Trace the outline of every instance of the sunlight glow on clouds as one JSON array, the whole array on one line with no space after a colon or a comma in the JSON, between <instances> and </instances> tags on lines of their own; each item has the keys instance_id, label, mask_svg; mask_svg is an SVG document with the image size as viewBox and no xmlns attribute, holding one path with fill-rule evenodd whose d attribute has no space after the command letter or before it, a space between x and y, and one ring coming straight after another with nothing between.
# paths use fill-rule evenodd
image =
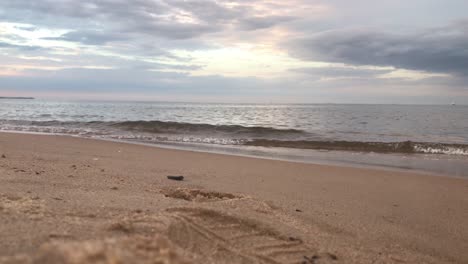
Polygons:
<instances>
[{"instance_id":1,"label":"sunlight glow on clouds","mask_svg":"<svg viewBox=\"0 0 468 264\"><path fill-rule=\"evenodd\" d=\"M81 1L63 0L4 0L0 4L0 92L49 96L56 94L84 97L117 97L134 92L136 98L185 98L206 98L241 102L248 97L271 101L287 98L294 102L394 102L406 96L432 96L443 102L455 96L468 102L468 18L461 10L468 10L468 3L452 0L415 0L410 3L400 0L378 4L369 0L360 0L354 4L344 0L296 0L284 1L262 0L137 0L129 1L113 0L105 1L85 0ZM365 12L355 5L370 7ZM437 12L442 5L446 8L444 13Z\"/></svg>"},{"instance_id":2,"label":"sunlight glow on clouds","mask_svg":"<svg viewBox=\"0 0 468 264\"><path fill-rule=\"evenodd\" d=\"M421 80L429 78L438 77L445 78L449 78L452 76L448 74L438 73L433 73L421 71L417 71L401 69L396 69L393 71L381 75L377 78L398 78L414 80Z\"/></svg>"}]
</instances>

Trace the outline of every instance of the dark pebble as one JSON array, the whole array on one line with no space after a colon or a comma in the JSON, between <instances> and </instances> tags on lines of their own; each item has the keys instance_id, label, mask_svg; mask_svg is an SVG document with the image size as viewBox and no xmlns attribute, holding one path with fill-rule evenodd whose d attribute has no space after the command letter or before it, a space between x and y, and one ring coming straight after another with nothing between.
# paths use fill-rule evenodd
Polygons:
<instances>
[{"instance_id":1,"label":"dark pebble","mask_svg":"<svg viewBox=\"0 0 468 264\"><path fill-rule=\"evenodd\" d=\"M184 176L167 176L168 179L178 181L182 181L184 180Z\"/></svg>"},{"instance_id":2,"label":"dark pebble","mask_svg":"<svg viewBox=\"0 0 468 264\"><path fill-rule=\"evenodd\" d=\"M333 260L338 260L338 257L336 255L331 253L327 253L328 256Z\"/></svg>"},{"instance_id":3,"label":"dark pebble","mask_svg":"<svg viewBox=\"0 0 468 264\"><path fill-rule=\"evenodd\" d=\"M310 257L306 256L304 256L304 261L301 263L308 264L315 264L316 262L316 260L320 259L320 257L316 255L314 255Z\"/></svg>"}]
</instances>

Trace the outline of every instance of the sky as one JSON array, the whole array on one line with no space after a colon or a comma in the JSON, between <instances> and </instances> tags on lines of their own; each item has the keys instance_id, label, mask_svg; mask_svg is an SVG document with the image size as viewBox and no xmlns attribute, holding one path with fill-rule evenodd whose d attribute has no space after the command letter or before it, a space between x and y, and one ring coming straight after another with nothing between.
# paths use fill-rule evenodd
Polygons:
<instances>
[{"instance_id":1,"label":"sky","mask_svg":"<svg viewBox=\"0 0 468 264\"><path fill-rule=\"evenodd\" d=\"M192 101L197 102L269 103L365 103L468 104L468 1L464 0L243 0L24 0L1 0L0 5L0 96L31 96L56 99Z\"/></svg>"}]
</instances>

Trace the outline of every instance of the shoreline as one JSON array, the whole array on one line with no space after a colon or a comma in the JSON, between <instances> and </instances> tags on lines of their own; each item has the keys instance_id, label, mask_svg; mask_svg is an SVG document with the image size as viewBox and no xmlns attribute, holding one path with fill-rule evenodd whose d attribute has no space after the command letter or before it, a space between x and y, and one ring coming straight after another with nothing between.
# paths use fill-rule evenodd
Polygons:
<instances>
[{"instance_id":1,"label":"shoreline","mask_svg":"<svg viewBox=\"0 0 468 264\"><path fill-rule=\"evenodd\" d=\"M124 260L126 255L150 261L155 251L145 251L137 256L129 245L155 243L163 248L161 252L172 252L170 256L157 255L162 258L175 258L174 263L186 263L179 259L197 263L228 263L240 258L256 259L259 255L280 263L292 258L300 261L315 256L325 263L465 263L468 259L467 247L468 201L468 180L459 178L431 176L427 174L299 163L190 151L186 151L74 137L30 134L0 133L0 165L0 234L4 239L0 243L0 263L32 263L38 259L57 257L67 260L88 256L93 252L87 252L91 245L102 255ZM179 182L167 180L167 175L184 175L186 180ZM208 241L199 235L200 230L211 230ZM278 249L269 249L270 241L275 245L283 245ZM228 237L233 234L240 239L238 244ZM219 225L225 225L224 231L211 229ZM252 253L252 246L263 248ZM219 246L229 250L219 252ZM233 229L235 223L244 223Z\"/></svg>"},{"instance_id":2,"label":"shoreline","mask_svg":"<svg viewBox=\"0 0 468 264\"><path fill-rule=\"evenodd\" d=\"M76 136L78 138L118 143L131 144L157 148L163 149L183 151L198 153L205 153L228 156L267 160L287 162L303 164L333 166L345 168L352 168L365 169L380 170L392 172L401 172L414 173L424 175L442 177L448 177L460 179L467 179L467 176L448 175L440 172L426 171L428 170L387 166L383 165L372 165L364 163L342 162L331 160L327 161L325 160L298 160L290 158L257 155L250 153L247 151L232 152L220 150L208 145L201 148L200 146L190 147L196 143L186 145L183 143L149 143L111 139L88 138ZM318 153L343 152L348 155L365 155L370 153L335 151L333 151L300 149L306 151L313 151ZM264 147L273 150L292 150L287 148L277 147L272 148ZM247 146L226 146L236 149L240 149ZM389 155L395 155L393 154L372 153L370 154ZM68 135L58 135L61 136L68 137ZM419 154L411 154L415 156Z\"/></svg>"},{"instance_id":3,"label":"shoreline","mask_svg":"<svg viewBox=\"0 0 468 264\"><path fill-rule=\"evenodd\" d=\"M442 177L450 177L464 179L468 179L468 164L464 156L455 156L461 159L451 159L443 154L418 154L384 153L344 151L333 151L302 149L291 149L279 147L265 147L237 145L223 145L196 143L168 142L143 142L137 141L106 138L96 138L70 134L71 135L40 132L20 131L0 131L0 133L53 136L67 137L101 141L146 146L150 147L199 153L208 153L222 155L281 161L308 164L323 165L343 167L381 170L399 172L407 172ZM439 161L459 161L463 165L452 172L453 166L440 171L433 170L438 166L431 168L426 167L435 160L430 158L443 155L444 157ZM407 165L399 164L402 159L413 159L417 161L422 161L429 156L429 162L424 162L420 165L416 164ZM353 159L352 157L368 157L374 160L380 160L376 162L371 162L367 159ZM305 159L299 156L305 153L307 153ZM386 161L388 157L397 159L390 159ZM455 163L454 166L461 166ZM278 155L280 151L284 153Z\"/></svg>"}]
</instances>

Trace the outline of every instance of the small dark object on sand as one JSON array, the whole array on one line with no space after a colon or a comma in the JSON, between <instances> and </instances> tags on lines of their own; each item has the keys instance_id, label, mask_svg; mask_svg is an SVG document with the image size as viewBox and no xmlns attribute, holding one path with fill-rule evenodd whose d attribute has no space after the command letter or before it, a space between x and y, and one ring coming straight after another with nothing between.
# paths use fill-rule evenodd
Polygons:
<instances>
[{"instance_id":1,"label":"small dark object on sand","mask_svg":"<svg viewBox=\"0 0 468 264\"><path fill-rule=\"evenodd\" d=\"M168 179L178 181L182 181L184 180L184 176L167 176Z\"/></svg>"},{"instance_id":2,"label":"small dark object on sand","mask_svg":"<svg viewBox=\"0 0 468 264\"><path fill-rule=\"evenodd\" d=\"M300 238L292 237L287 238L290 240L288 241L302 241Z\"/></svg>"},{"instance_id":3,"label":"small dark object on sand","mask_svg":"<svg viewBox=\"0 0 468 264\"><path fill-rule=\"evenodd\" d=\"M2 153L1 158L5 159L7 157L5 156L7 155L3 154Z\"/></svg>"},{"instance_id":4,"label":"small dark object on sand","mask_svg":"<svg viewBox=\"0 0 468 264\"><path fill-rule=\"evenodd\" d=\"M335 254L329 253L326 254L328 255L330 259L334 260L338 260L338 258Z\"/></svg>"},{"instance_id":5,"label":"small dark object on sand","mask_svg":"<svg viewBox=\"0 0 468 264\"><path fill-rule=\"evenodd\" d=\"M312 264L316 263L316 260L320 259L320 257L316 255L314 255L311 257L304 256L304 260L306 260L301 263L308 264L310 264L308 263Z\"/></svg>"},{"instance_id":6,"label":"small dark object on sand","mask_svg":"<svg viewBox=\"0 0 468 264\"><path fill-rule=\"evenodd\" d=\"M297 212L304 212L302 210L298 209L294 210Z\"/></svg>"}]
</instances>

